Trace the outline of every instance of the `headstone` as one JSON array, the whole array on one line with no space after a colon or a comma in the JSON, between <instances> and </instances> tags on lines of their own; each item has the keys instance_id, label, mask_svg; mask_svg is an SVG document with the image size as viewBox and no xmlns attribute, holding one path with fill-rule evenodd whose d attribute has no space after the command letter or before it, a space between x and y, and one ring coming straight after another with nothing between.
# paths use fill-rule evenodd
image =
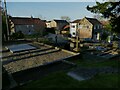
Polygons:
<instances>
[{"instance_id":1,"label":"headstone","mask_svg":"<svg viewBox=\"0 0 120 90\"><path fill-rule=\"evenodd\" d=\"M111 43L111 36L108 36L108 42Z\"/></svg>"},{"instance_id":2,"label":"headstone","mask_svg":"<svg viewBox=\"0 0 120 90\"><path fill-rule=\"evenodd\" d=\"M100 40L100 33L97 33L97 40Z\"/></svg>"}]
</instances>

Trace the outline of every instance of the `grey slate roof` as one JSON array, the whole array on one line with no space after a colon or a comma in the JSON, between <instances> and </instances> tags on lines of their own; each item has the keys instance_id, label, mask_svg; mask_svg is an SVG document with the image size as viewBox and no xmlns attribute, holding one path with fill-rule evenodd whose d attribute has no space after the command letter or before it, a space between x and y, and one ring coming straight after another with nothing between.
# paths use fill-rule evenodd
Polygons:
<instances>
[{"instance_id":1,"label":"grey slate roof","mask_svg":"<svg viewBox=\"0 0 120 90\"><path fill-rule=\"evenodd\" d=\"M101 24L97 19L93 18L84 17L88 20L88 21L94 25L99 24Z\"/></svg>"}]
</instances>

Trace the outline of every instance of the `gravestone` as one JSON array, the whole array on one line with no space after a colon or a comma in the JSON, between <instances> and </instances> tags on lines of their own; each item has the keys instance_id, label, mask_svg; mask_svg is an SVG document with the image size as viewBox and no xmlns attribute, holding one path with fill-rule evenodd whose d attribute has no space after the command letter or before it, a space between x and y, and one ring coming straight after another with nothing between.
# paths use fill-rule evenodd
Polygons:
<instances>
[{"instance_id":1,"label":"gravestone","mask_svg":"<svg viewBox=\"0 0 120 90\"><path fill-rule=\"evenodd\" d=\"M35 49L37 48L28 44L20 44L16 45L12 45L5 47L12 52L12 53L24 51L29 50Z\"/></svg>"}]
</instances>

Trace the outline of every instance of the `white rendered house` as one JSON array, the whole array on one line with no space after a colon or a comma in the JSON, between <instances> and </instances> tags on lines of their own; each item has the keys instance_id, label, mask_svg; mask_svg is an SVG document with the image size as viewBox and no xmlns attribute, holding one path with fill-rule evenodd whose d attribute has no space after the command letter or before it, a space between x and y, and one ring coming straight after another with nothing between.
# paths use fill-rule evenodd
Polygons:
<instances>
[{"instance_id":1,"label":"white rendered house","mask_svg":"<svg viewBox=\"0 0 120 90\"><path fill-rule=\"evenodd\" d=\"M78 19L70 23L70 31L71 37L76 37L76 32L78 28L80 20L81 19Z\"/></svg>"}]
</instances>

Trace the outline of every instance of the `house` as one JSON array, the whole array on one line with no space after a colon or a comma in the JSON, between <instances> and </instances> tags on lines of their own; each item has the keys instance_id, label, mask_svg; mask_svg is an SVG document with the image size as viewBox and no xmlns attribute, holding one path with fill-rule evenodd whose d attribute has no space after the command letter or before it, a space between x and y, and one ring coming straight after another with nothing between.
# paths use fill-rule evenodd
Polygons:
<instances>
[{"instance_id":1,"label":"house","mask_svg":"<svg viewBox=\"0 0 120 90\"><path fill-rule=\"evenodd\" d=\"M46 28L51 28L51 24L49 23L52 21L46 21Z\"/></svg>"},{"instance_id":2,"label":"house","mask_svg":"<svg viewBox=\"0 0 120 90\"><path fill-rule=\"evenodd\" d=\"M97 19L93 18L84 17L83 19L78 19L70 23L70 31L71 37L76 37L78 35L80 39L90 39L99 40L100 36L102 33L103 26Z\"/></svg>"},{"instance_id":3,"label":"house","mask_svg":"<svg viewBox=\"0 0 120 90\"><path fill-rule=\"evenodd\" d=\"M69 23L65 20L52 20L50 23L51 28L55 28L56 30L56 34L60 34L63 28L67 25L69 25Z\"/></svg>"},{"instance_id":4,"label":"house","mask_svg":"<svg viewBox=\"0 0 120 90\"><path fill-rule=\"evenodd\" d=\"M41 34L42 35L44 31L46 26L45 22L44 22L40 19L39 18L27 17L10 17L10 21L11 27L10 25L11 34L17 32L21 31L22 33L26 35L33 34L40 32Z\"/></svg>"},{"instance_id":5,"label":"house","mask_svg":"<svg viewBox=\"0 0 120 90\"><path fill-rule=\"evenodd\" d=\"M100 35L102 34L103 27L101 23L96 19L94 18L90 18L86 17L82 19L81 20L79 23L78 30L77 31L79 38L84 39L88 39L99 40L100 39Z\"/></svg>"},{"instance_id":6,"label":"house","mask_svg":"<svg viewBox=\"0 0 120 90\"><path fill-rule=\"evenodd\" d=\"M79 23L81 19L76 19L78 20L74 20L74 21L70 23L70 33L71 37L76 37L76 32L78 28Z\"/></svg>"},{"instance_id":7,"label":"house","mask_svg":"<svg viewBox=\"0 0 120 90\"><path fill-rule=\"evenodd\" d=\"M66 37L70 37L71 36L70 33L70 25L65 25L62 30L61 33L62 35Z\"/></svg>"}]
</instances>

